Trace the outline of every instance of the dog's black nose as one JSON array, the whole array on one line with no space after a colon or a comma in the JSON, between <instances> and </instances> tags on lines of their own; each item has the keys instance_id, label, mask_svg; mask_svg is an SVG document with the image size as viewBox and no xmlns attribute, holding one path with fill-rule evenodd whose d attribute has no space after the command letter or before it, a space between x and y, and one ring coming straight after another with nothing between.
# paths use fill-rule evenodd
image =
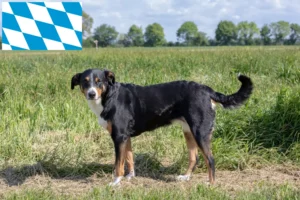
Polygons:
<instances>
[{"instance_id":1,"label":"dog's black nose","mask_svg":"<svg viewBox=\"0 0 300 200\"><path fill-rule=\"evenodd\" d=\"M96 95L95 91L91 91L88 93L88 97L92 99L96 96Z\"/></svg>"}]
</instances>

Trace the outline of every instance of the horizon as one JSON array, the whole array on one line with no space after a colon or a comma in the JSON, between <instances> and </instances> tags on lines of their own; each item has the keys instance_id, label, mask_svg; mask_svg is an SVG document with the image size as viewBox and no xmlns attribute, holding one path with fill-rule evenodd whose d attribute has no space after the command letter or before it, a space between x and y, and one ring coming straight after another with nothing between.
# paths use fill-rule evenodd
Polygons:
<instances>
[{"instance_id":1,"label":"horizon","mask_svg":"<svg viewBox=\"0 0 300 200\"><path fill-rule=\"evenodd\" d=\"M149 24L158 23L164 28L165 38L168 41L177 42L176 32L185 21L193 21L197 26L199 31L206 33L209 38L215 39L215 30L218 24L222 20L229 20L236 24L242 21L254 21L260 29L265 24L283 20L292 23L299 23L300 15L300 4L295 0L264 0L260 1L256 0L251 2L247 1L242 2L235 0L229 2L226 0L205 0L201 1L195 0L190 0L183 2L176 0L143 0L145 1L129 0L125 1L115 0L111 1L103 0L96 2L92 0L81 0L84 10L88 15L92 17L94 21L92 29L92 34L94 29L102 24L107 24L115 27L116 31L121 34L127 33L131 25L135 24L143 29L143 33ZM2 28L2 14L0 20L1 22L0 27ZM15 2L21 0L12 0L8 2ZM76 0L66 0L73 3ZM23 0L23 2L31 2L27 0ZM47 0L50 2L56 0ZM39 0L33 0L32 2Z\"/></svg>"}]
</instances>

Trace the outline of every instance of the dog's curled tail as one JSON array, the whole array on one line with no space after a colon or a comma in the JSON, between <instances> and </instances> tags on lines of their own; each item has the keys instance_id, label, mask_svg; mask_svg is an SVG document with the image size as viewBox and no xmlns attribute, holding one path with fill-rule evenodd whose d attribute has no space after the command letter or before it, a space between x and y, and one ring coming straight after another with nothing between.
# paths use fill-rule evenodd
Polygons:
<instances>
[{"instance_id":1,"label":"dog's curled tail","mask_svg":"<svg viewBox=\"0 0 300 200\"><path fill-rule=\"evenodd\" d=\"M249 98L252 93L253 88L253 84L250 78L244 75L239 74L238 77L239 80L242 84L240 88L236 93L229 95L225 95L221 93L217 92L214 91L210 92L211 96L211 99L215 101L216 102L221 103L224 108L233 108L237 107L241 105Z\"/></svg>"}]
</instances>

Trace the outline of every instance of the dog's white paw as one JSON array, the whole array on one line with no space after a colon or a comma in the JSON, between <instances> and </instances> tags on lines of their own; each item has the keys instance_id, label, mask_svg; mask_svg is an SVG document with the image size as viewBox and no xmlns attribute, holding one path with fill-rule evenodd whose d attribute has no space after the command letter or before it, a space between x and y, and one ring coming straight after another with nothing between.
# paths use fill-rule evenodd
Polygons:
<instances>
[{"instance_id":1,"label":"dog's white paw","mask_svg":"<svg viewBox=\"0 0 300 200\"><path fill-rule=\"evenodd\" d=\"M109 183L109 186L113 187L116 186L120 185L120 183L122 179L121 175L120 177L115 177L114 181Z\"/></svg>"},{"instance_id":2,"label":"dog's white paw","mask_svg":"<svg viewBox=\"0 0 300 200\"><path fill-rule=\"evenodd\" d=\"M191 176L189 175L180 175L178 176L177 176L176 180L179 181L189 181Z\"/></svg>"},{"instance_id":3,"label":"dog's white paw","mask_svg":"<svg viewBox=\"0 0 300 200\"><path fill-rule=\"evenodd\" d=\"M135 172L133 171L129 172L125 177L128 181L129 180L133 178L134 176L135 178Z\"/></svg>"}]
</instances>

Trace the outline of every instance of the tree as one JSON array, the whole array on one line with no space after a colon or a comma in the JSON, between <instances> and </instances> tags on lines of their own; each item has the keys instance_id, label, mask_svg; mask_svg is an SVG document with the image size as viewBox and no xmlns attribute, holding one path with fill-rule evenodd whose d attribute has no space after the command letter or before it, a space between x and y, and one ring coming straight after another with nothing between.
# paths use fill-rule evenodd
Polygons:
<instances>
[{"instance_id":1,"label":"tree","mask_svg":"<svg viewBox=\"0 0 300 200\"><path fill-rule=\"evenodd\" d=\"M259 30L256 24L257 23L252 22L242 21L237 26L238 36L239 44L244 45L253 45L254 43L253 37L255 34L259 34Z\"/></svg>"},{"instance_id":2,"label":"tree","mask_svg":"<svg viewBox=\"0 0 300 200\"><path fill-rule=\"evenodd\" d=\"M208 37L207 39L206 33L202 32L198 32L193 41L193 44L197 46L208 46L209 44Z\"/></svg>"},{"instance_id":3,"label":"tree","mask_svg":"<svg viewBox=\"0 0 300 200\"><path fill-rule=\"evenodd\" d=\"M164 31L163 27L159 24L158 23L155 23L148 25L146 29L145 36L144 34L145 40L145 45L148 46L153 46L151 47L157 46L161 46L166 42L165 39Z\"/></svg>"},{"instance_id":4,"label":"tree","mask_svg":"<svg viewBox=\"0 0 300 200\"><path fill-rule=\"evenodd\" d=\"M82 33L83 37L86 37L91 34L91 30L93 23L93 18L91 18L88 14L83 11L82 14Z\"/></svg>"},{"instance_id":5,"label":"tree","mask_svg":"<svg viewBox=\"0 0 300 200\"><path fill-rule=\"evenodd\" d=\"M276 44L281 44L283 43L285 38L290 34L290 26L288 22L284 21L280 21L272 23L271 22L270 28L271 26L272 35L274 36Z\"/></svg>"},{"instance_id":6,"label":"tree","mask_svg":"<svg viewBox=\"0 0 300 200\"><path fill-rule=\"evenodd\" d=\"M263 40L262 42L261 38L255 38L253 39L254 45L263 45Z\"/></svg>"},{"instance_id":7,"label":"tree","mask_svg":"<svg viewBox=\"0 0 300 200\"><path fill-rule=\"evenodd\" d=\"M227 45L235 43L235 41L237 38L237 29L234 23L230 21L224 20L226 21L220 21L215 32L216 36L216 40L217 40L219 44L223 45Z\"/></svg>"},{"instance_id":8,"label":"tree","mask_svg":"<svg viewBox=\"0 0 300 200\"><path fill-rule=\"evenodd\" d=\"M271 37L270 39L271 35L271 30L270 28L266 23L261 29L260 33L261 37L261 39L264 45L270 45L271 43Z\"/></svg>"},{"instance_id":9,"label":"tree","mask_svg":"<svg viewBox=\"0 0 300 200\"><path fill-rule=\"evenodd\" d=\"M217 43L215 39L213 38L209 38L208 41L209 45L212 46L217 46Z\"/></svg>"},{"instance_id":10,"label":"tree","mask_svg":"<svg viewBox=\"0 0 300 200\"><path fill-rule=\"evenodd\" d=\"M174 42L170 41L166 43L166 46L173 47L176 45Z\"/></svg>"},{"instance_id":11,"label":"tree","mask_svg":"<svg viewBox=\"0 0 300 200\"><path fill-rule=\"evenodd\" d=\"M87 37L87 38L82 40L82 46L85 48L90 48L95 46L94 42L94 38L90 36L91 37Z\"/></svg>"},{"instance_id":12,"label":"tree","mask_svg":"<svg viewBox=\"0 0 300 200\"><path fill-rule=\"evenodd\" d=\"M296 44L296 42L300 40L300 25L294 23L290 25L291 33L289 39L289 44Z\"/></svg>"},{"instance_id":13,"label":"tree","mask_svg":"<svg viewBox=\"0 0 300 200\"><path fill-rule=\"evenodd\" d=\"M102 24L102 25L96 28L93 36L95 40L98 40L99 45L103 47L105 47L111 45L116 39L118 35L118 33L115 29L115 27L107 25L108 24Z\"/></svg>"},{"instance_id":14,"label":"tree","mask_svg":"<svg viewBox=\"0 0 300 200\"><path fill-rule=\"evenodd\" d=\"M185 21L177 31L177 37L178 41L183 42L186 46L194 45L194 41L197 36L199 37L198 29L195 23L191 21L187 21L186 23Z\"/></svg>"},{"instance_id":15,"label":"tree","mask_svg":"<svg viewBox=\"0 0 300 200\"><path fill-rule=\"evenodd\" d=\"M175 46L179 47L183 45L181 43L177 41L176 43L175 41Z\"/></svg>"},{"instance_id":16,"label":"tree","mask_svg":"<svg viewBox=\"0 0 300 200\"><path fill-rule=\"evenodd\" d=\"M118 44L125 46L123 47L128 47L132 45L132 44L131 40L127 34L119 34L118 39Z\"/></svg>"},{"instance_id":17,"label":"tree","mask_svg":"<svg viewBox=\"0 0 300 200\"><path fill-rule=\"evenodd\" d=\"M135 25L132 25L129 30L127 35L129 40L133 46L143 46L144 42L144 40L142 28Z\"/></svg>"}]
</instances>

